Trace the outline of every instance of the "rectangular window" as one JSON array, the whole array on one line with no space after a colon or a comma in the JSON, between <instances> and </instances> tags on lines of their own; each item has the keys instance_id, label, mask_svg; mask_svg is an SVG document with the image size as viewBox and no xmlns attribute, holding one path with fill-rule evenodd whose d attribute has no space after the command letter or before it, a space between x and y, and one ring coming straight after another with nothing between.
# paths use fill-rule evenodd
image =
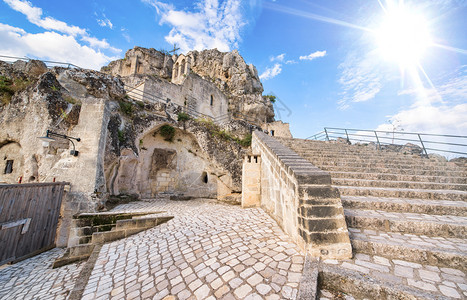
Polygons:
<instances>
[{"instance_id":1,"label":"rectangular window","mask_svg":"<svg viewBox=\"0 0 467 300\"><path fill-rule=\"evenodd\" d=\"M11 160L7 160L6 162L5 171L4 169L4 174L8 174L12 173L13 169L13 162L15 161Z\"/></svg>"}]
</instances>

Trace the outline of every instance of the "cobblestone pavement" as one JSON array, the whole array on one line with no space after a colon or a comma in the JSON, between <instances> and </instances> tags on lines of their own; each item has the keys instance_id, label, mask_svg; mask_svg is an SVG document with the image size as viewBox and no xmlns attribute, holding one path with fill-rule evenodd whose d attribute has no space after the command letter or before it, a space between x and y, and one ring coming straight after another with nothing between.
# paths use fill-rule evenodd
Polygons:
<instances>
[{"instance_id":1,"label":"cobblestone pavement","mask_svg":"<svg viewBox=\"0 0 467 300\"><path fill-rule=\"evenodd\" d=\"M340 261L334 260L324 260L323 265L337 266L352 271L356 271L370 278L376 278L386 282L397 284L401 284L420 289L424 291L432 293L435 295L438 293L453 299L465 299L467 296L467 279L465 273L457 269L447 268L420 264L403 260L393 259L389 259L378 256L372 256L364 254L356 254L353 259ZM326 296L320 299L327 299Z\"/></svg>"},{"instance_id":2,"label":"cobblestone pavement","mask_svg":"<svg viewBox=\"0 0 467 300\"><path fill-rule=\"evenodd\" d=\"M0 270L0 299L66 299L73 288L75 280L79 274L84 263L71 264L57 269L52 269L52 264L54 260L62 255L65 250L57 248L12 265L4 265Z\"/></svg>"},{"instance_id":3,"label":"cobblestone pavement","mask_svg":"<svg viewBox=\"0 0 467 300\"><path fill-rule=\"evenodd\" d=\"M139 202L115 207L115 211L141 211L148 210L165 211L175 217L167 223L125 239L104 245L83 294L83 299L241 299L293 299L297 297L299 281L302 273L304 257L299 249L267 214L261 209L256 208L248 209L222 204L213 201L200 199L188 201L167 201Z\"/></svg>"}]
</instances>

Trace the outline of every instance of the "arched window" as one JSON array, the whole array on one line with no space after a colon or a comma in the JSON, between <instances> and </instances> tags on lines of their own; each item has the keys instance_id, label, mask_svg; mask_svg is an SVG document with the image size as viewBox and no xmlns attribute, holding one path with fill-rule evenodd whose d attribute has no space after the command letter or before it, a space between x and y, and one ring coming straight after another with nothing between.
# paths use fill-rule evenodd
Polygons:
<instances>
[{"instance_id":1,"label":"arched window","mask_svg":"<svg viewBox=\"0 0 467 300\"><path fill-rule=\"evenodd\" d=\"M185 60L184 58L181 62L180 69L180 74L179 72L180 77L181 75L186 74L185 65L186 67Z\"/></svg>"},{"instance_id":2,"label":"arched window","mask_svg":"<svg viewBox=\"0 0 467 300\"><path fill-rule=\"evenodd\" d=\"M213 106L213 95L211 95L210 98L210 105Z\"/></svg>"},{"instance_id":3,"label":"arched window","mask_svg":"<svg viewBox=\"0 0 467 300\"><path fill-rule=\"evenodd\" d=\"M174 74L173 78L177 78L178 77L179 65L180 64L176 63L174 68L173 69Z\"/></svg>"},{"instance_id":4,"label":"arched window","mask_svg":"<svg viewBox=\"0 0 467 300\"><path fill-rule=\"evenodd\" d=\"M202 182L206 184L208 183L208 176L207 172L203 172L201 178Z\"/></svg>"}]
</instances>

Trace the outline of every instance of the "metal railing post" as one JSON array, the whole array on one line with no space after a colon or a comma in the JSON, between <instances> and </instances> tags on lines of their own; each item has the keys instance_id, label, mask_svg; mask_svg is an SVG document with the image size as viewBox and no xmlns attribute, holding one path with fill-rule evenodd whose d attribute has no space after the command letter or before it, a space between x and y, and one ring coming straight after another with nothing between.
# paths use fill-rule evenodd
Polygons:
<instances>
[{"instance_id":1,"label":"metal railing post","mask_svg":"<svg viewBox=\"0 0 467 300\"><path fill-rule=\"evenodd\" d=\"M425 147L420 134L417 134L421 143L423 150L425 154L426 159L427 158L429 157L428 155Z\"/></svg>"},{"instance_id":2,"label":"metal railing post","mask_svg":"<svg viewBox=\"0 0 467 300\"><path fill-rule=\"evenodd\" d=\"M376 137L377 143L377 149L380 150L381 150L381 147L379 139L377 135L377 133L378 132L374 131Z\"/></svg>"},{"instance_id":3,"label":"metal railing post","mask_svg":"<svg viewBox=\"0 0 467 300\"><path fill-rule=\"evenodd\" d=\"M324 128L324 129L326 136L326 141L329 141L329 136L326 128Z\"/></svg>"}]
</instances>

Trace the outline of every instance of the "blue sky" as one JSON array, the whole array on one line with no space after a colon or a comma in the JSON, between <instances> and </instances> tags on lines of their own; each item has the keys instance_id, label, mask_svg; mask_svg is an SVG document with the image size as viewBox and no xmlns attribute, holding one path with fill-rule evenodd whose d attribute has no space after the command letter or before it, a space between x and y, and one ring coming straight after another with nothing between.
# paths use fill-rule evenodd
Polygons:
<instances>
[{"instance_id":1,"label":"blue sky","mask_svg":"<svg viewBox=\"0 0 467 300\"><path fill-rule=\"evenodd\" d=\"M136 46L169 49L176 43L183 53L193 49L217 48L222 51L237 49L247 62L256 65L266 94L272 93L280 99L276 104L276 114L284 121L290 123L293 136L304 138L322 130L323 126L371 129L393 129L389 122L406 131L416 131L467 135L467 1L459 0L394 1L388 0L318 0L198 0L194 1L142 0L125 1L105 0L96 1L14 0L0 0L0 55L22 56L73 63L79 66L97 69L111 61L124 56L125 51ZM410 21L406 24L399 20L397 26L386 20L395 12L403 11ZM393 28L401 26L394 36ZM407 32L408 38L400 40Z\"/></svg>"}]
</instances>

